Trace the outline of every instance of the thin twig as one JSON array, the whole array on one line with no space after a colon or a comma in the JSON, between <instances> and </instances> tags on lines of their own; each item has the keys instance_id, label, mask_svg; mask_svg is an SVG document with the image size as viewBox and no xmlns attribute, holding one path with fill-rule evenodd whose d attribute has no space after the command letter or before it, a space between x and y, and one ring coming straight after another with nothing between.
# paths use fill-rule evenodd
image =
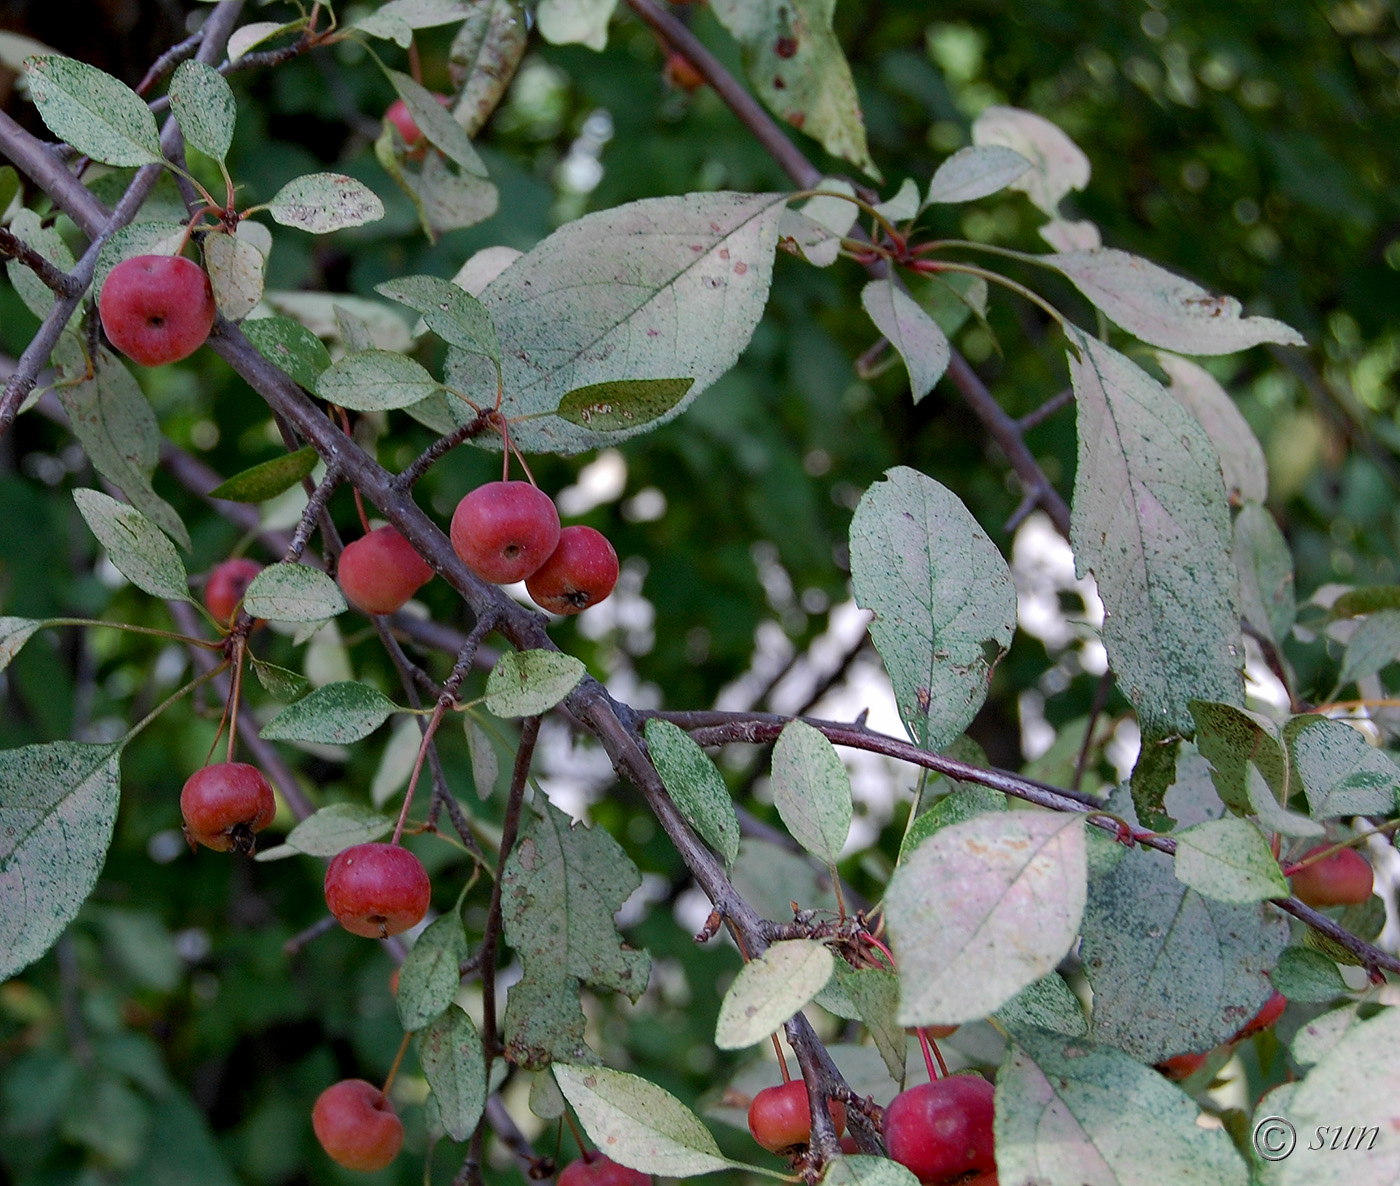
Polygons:
<instances>
[{"instance_id":1,"label":"thin twig","mask_svg":"<svg viewBox=\"0 0 1400 1186\"><path fill-rule=\"evenodd\" d=\"M0 258L13 259L29 269L59 298L71 298L81 294L82 288L73 276L63 271L7 228L0 228Z\"/></svg>"}]
</instances>

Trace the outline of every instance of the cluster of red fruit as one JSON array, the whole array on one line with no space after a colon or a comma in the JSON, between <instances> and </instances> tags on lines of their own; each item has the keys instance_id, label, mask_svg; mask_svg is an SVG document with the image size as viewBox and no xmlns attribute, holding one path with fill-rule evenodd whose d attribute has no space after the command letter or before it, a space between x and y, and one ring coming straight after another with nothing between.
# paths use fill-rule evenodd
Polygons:
<instances>
[{"instance_id":1,"label":"cluster of red fruit","mask_svg":"<svg viewBox=\"0 0 1400 1186\"><path fill-rule=\"evenodd\" d=\"M976 1074L956 1074L912 1087L896 1096L884 1110L883 1136L888 1157L910 1170L926 1186L997 1186L993 1129L993 1085ZM806 1084L800 1078L756 1093L747 1112L750 1132L762 1147L787 1156L809 1143L811 1117ZM834 1100L827 1103L838 1135L845 1129L846 1115L844 1104ZM846 1137L842 1148L849 1152L857 1151L853 1141Z\"/></svg>"}]
</instances>

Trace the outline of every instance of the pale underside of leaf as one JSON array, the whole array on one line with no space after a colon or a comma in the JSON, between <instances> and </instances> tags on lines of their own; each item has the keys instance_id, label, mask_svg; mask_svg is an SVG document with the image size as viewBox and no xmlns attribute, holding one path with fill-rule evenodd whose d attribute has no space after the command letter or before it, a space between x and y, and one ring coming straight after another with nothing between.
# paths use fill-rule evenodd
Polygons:
<instances>
[{"instance_id":1,"label":"pale underside of leaf","mask_svg":"<svg viewBox=\"0 0 1400 1186\"><path fill-rule=\"evenodd\" d=\"M984 109L974 122L972 129L973 144L980 146L999 146L1011 149L1030 162L1031 167L1009 184L1011 188L1024 192L1036 207L1052 218L1057 217L1059 201L1070 191L1083 189L1090 178L1090 163L1087 157L1062 130L1048 120L1031 112L1015 108L994 105Z\"/></svg>"}]
</instances>

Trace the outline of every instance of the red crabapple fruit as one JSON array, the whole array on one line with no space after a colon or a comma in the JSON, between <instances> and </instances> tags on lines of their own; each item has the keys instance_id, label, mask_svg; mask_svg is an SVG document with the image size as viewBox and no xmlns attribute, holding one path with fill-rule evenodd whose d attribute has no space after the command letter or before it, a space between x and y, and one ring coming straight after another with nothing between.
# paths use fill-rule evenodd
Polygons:
<instances>
[{"instance_id":1,"label":"red crabapple fruit","mask_svg":"<svg viewBox=\"0 0 1400 1186\"><path fill-rule=\"evenodd\" d=\"M811 1134L811 1115L806 1084L802 1079L794 1079L782 1084L762 1089L753 1097L748 1112L748 1125L756 1143L772 1152L780 1153L809 1143ZM838 1134L845 1130L845 1105L839 1101L832 1100L827 1103Z\"/></svg>"},{"instance_id":2,"label":"red crabapple fruit","mask_svg":"<svg viewBox=\"0 0 1400 1186\"><path fill-rule=\"evenodd\" d=\"M1283 1013L1287 1005L1287 1000L1282 993L1275 990L1256 1015L1235 1034L1232 1041L1242 1040L1273 1026Z\"/></svg>"},{"instance_id":3,"label":"red crabapple fruit","mask_svg":"<svg viewBox=\"0 0 1400 1186\"><path fill-rule=\"evenodd\" d=\"M561 1171L558 1177L558 1186L652 1186L653 1180L651 1176L619 1164L603 1154L594 1151L572 1162Z\"/></svg>"},{"instance_id":4,"label":"red crabapple fruit","mask_svg":"<svg viewBox=\"0 0 1400 1186\"><path fill-rule=\"evenodd\" d=\"M674 88L693 93L705 84L705 78L686 56L672 50L666 58L663 68L663 74L667 83Z\"/></svg>"},{"instance_id":5,"label":"red crabapple fruit","mask_svg":"<svg viewBox=\"0 0 1400 1186\"><path fill-rule=\"evenodd\" d=\"M219 622L226 625L230 623L252 579L262 570L263 566L255 560L236 557L223 561L212 570L204 591L205 605L213 617Z\"/></svg>"},{"instance_id":6,"label":"red crabapple fruit","mask_svg":"<svg viewBox=\"0 0 1400 1186\"><path fill-rule=\"evenodd\" d=\"M368 614L385 614L397 611L432 577L433 571L394 526L383 526L348 544L342 553L338 566L338 579L347 600L358 609Z\"/></svg>"},{"instance_id":7,"label":"red crabapple fruit","mask_svg":"<svg viewBox=\"0 0 1400 1186\"><path fill-rule=\"evenodd\" d=\"M558 514L552 499L527 481L501 481L484 484L468 493L458 505L451 521L450 536L455 551L473 572L490 583L507 584L526 579L544 564L559 542L561 532Z\"/></svg>"},{"instance_id":8,"label":"red crabapple fruit","mask_svg":"<svg viewBox=\"0 0 1400 1186\"><path fill-rule=\"evenodd\" d=\"M601 533L588 526L570 526L562 529L555 549L538 569L526 579L527 592L537 605L555 614L566 615L577 614L609 596L616 584L619 573L618 557L611 544Z\"/></svg>"},{"instance_id":9,"label":"red crabapple fruit","mask_svg":"<svg viewBox=\"0 0 1400 1186\"><path fill-rule=\"evenodd\" d=\"M334 1084L323 1091L312 1109L312 1123L317 1139L331 1159L347 1169L363 1172L374 1172L384 1168L392 1162L402 1146L404 1133L402 1123L386 1096L374 1085L362 1079L347 1079Z\"/></svg>"},{"instance_id":10,"label":"red crabapple fruit","mask_svg":"<svg viewBox=\"0 0 1400 1186\"><path fill-rule=\"evenodd\" d=\"M1369 863L1353 848L1344 848L1295 872L1290 879L1293 895L1306 904L1315 908L1365 903L1373 894L1373 872ZM1298 860L1305 861L1329 845L1319 845L1308 850Z\"/></svg>"},{"instance_id":11,"label":"red crabapple fruit","mask_svg":"<svg viewBox=\"0 0 1400 1186\"><path fill-rule=\"evenodd\" d=\"M194 352L207 338L215 319L216 309L208 274L195 262L182 256L142 255L123 260L109 271L99 298L99 314L106 336L117 349L143 366L155 366L183 359Z\"/></svg>"},{"instance_id":12,"label":"red crabapple fruit","mask_svg":"<svg viewBox=\"0 0 1400 1186\"><path fill-rule=\"evenodd\" d=\"M206 766L190 776L181 791L180 802L185 834L192 847L201 845L217 851L236 851L245 855L254 849L254 835L270 823L276 813L276 802L272 789L260 771L252 765L235 762L225 762Z\"/></svg>"},{"instance_id":13,"label":"red crabapple fruit","mask_svg":"<svg viewBox=\"0 0 1400 1186\"><path fill-rule=\"evenodd\" d=\"M383 938L405 931L422 920L430 903L431 885L427 874L417 856L400 846L384 843L370 842L349 847L335 856L327 868L324 885L327 906L345 929L366 937Z\"/></svg>"},{"instance_id":14,"label":"red crabapple fruit","mask_svg":"<svg viewBox=\"0 0 1400 1186\"><path fill-rule=\"evenodd\" d=\"M884 1112L883 1133L889 1158L905 1166L924 1184L945 1183L967 1173L994 1171L993 1105L994 1085L976 1075L958 1074L913 1087L897 1095Z\"/></svg>"}]
</instances>

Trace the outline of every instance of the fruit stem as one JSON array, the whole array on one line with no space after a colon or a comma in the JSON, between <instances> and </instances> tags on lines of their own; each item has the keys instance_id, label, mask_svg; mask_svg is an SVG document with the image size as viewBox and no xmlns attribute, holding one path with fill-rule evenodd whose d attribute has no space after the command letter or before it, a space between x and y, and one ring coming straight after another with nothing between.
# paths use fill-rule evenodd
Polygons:
<instances>
[{"instance_id":1,"label":"fruit stem","mask_svg":"<svg viewBox=\"0 0 1400 1186\"><path fill-rule=\"evenodd\" d=\"M394 845L399 844L414 794L429 746L450 702L445 697L438 701L424 731L422 739L408 785L401 810L390 843Z\"/></svg>"},{"instance_id":2,"label":"fruit stem","mask_svg":"<svg viewBox=\"0 0 1400 1186\"><path fill-rule=\"evenodd\" d=\"M947 1077L949 1073L945 1062L936 1044L927 1034L923 1027L919 1027L916 1031L920 1044L930 1081ZM935 1073L934 1064L935 1058L942 1075Z\"/></svg>"},{"instance_id":3,"label":"fruit stem","mask_svg":"<svg viewBox=\"0 0 1400 1186\"><path fill-rule=\"evenodd\" d=\"M570 1131L579 1149L581 1157L587 1163L591 1163L597 1153L589 1147L567 1107L563 1113L563 1119Z\"/></svg>"},{"instance_id":4,"label":"fruit stem","mask_svg":"<svg viewBox=\"0 0 1400 1186\"><path fill-rule=\"evenodd\" d=\"M381 1089L381 1094L387 1097L395 1079L412 1035L408 1032L405 1032L393 1063L389 1071L386 1079Z\"/></svg>"},{"instance_id":5,"label":"fruit stem","mask_svg":"<svg viewBox=\"0 0 1400 1186\"><path fill-rule=\"evenodd\" d=\"M891 971L895 971L897 967L895 959L891 951L883 942L868 933L863 936L863 939L879 951L885 956L889 963Z\"/></svg>"},{"instance_id":6,"label":"fruit stem","mask_svg":"<svg viewBox=\"0 0 1400 1186\"><path fill-rule=\"evenodd\" d=\"M780 1069L783 1084L789 1083L791 1078L786 1059L780 1041L776 1032L770 1035Z\"/></svg>"},{"instance_id":7,"label":"fruit stem","mask_svg":"<svg viewBox=\"0 0 1400 1186\"><path fill-rule=\"evenodd\" d=\"M229 716L229 733L227 751L227 761L233 762L237 735L239 701L241 697L241 684L243 672L243 662L246 652L246 643L244 637L236 636L234 644L234 654L231 660L234 666L233 676L229 700L230 709Z\"/></svg>"}]
</instances>

